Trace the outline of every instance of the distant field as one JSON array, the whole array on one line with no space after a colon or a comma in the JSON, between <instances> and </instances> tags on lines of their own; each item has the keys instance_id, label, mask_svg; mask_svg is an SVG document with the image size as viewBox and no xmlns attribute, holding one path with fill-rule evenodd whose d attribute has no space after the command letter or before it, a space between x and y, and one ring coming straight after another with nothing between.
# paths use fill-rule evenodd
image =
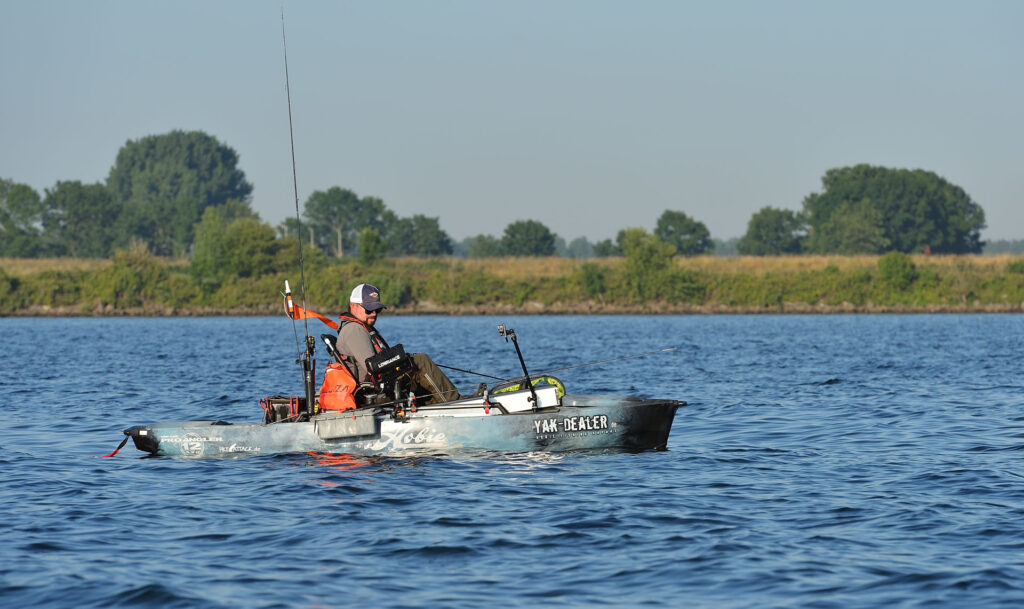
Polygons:
<instances>
[{"instance_id":1,"label":"distant field","mask_svg":"<svg viewBox=\"0 0 1024 609\"><path fill-rule=\"evenodd\" d=\"M675 260L678 268L713 272L754 273L821 270L831 265L842 271L876 267L879 257L875 255L841 256L837 255L759 256L718 257L714 256L680 257ZM500 257L475 259L441 258L441 262L463 270L478 270L501 279L520 280L532 277L556 277L571 273L585 262L608 268L620 268L623 263L622 257L579 259L553 256L549 257ZM0 266L9 276L22 277L46 271L89 271L107 268L113 263L108 259L70 258L48 258L34 259L0 258ZM1000 268L1021 256L1006 254L991 255L932 256L914 255L910 257L916 265L963 266L980 269ZM169 267L182 267L189 263L184 259L158 259ZM417 258L398 258L398 262L416 263Z\"/></svg>"},{"instance_id":2,"label":"distant field","mask_svg":"<svg viewBox=\"0 0 1024 609\"><path fill-rule=\"evenodd\" d=\"M880 255L860 255L854 256L824 255L774 256L740 256L730 257L705 255L693 257L680 257L675 260L677 268L718 273L754 273L808 271L820 271L831 265L841 271L876 268ZM481 270L498 278L516 280L532 277L548 277L563 276L570 273L585 262L609 268L620 268L624 261L621 257L580 259L560 257L521 258L509 257L476 259L450 259L452 264L467 270ZM1008 254L992 255L911 255L911 260L917 265L932 265L940 267L965 266L978 269L995 269L1004 267L1008 262L1021 257Z\"/></svg>"},{"instance_id":3,"label":"distant field","mask_svg":"<svg viewBox=\"0 0 1024 609\"><path fill-rule=\"evenodd\" d=\"M48 271L92 271L109 267L113 263L106 259L55 258L34 259L0 258L0 266L6 274L16 277L23 277Z\"/></svg>"},{"instance_id":4,"label":"distant field","mask_svg":"<svg viewBox=\"0 0 1024 609\"><path fill-rule=\"evenodd\" d=\"M843 256L839 255L800 255L798 256L769 256L763 257L751 256L725 257L703 256L677 259L677 265L681 268L714 272L763 273L768 272L819 271L831 265L842 271L875 268L881 256L871 255ZM918 266L929 265L948 267L966 265L971 268L984 269L1002 268L1010 261L1021 257L1008 254L990 255L910 255L911 260Z\"/></svg>"},{"instance_id":5,"label":"distant field","mask_svg":"<svg viewBox=\"0 0 1024 609\"><path fill-rule=\"evenodd\" d=\"M78 258L44 258L36 259L0 258L0 269L10 276L17 277L23 277L49 271L94 271L111 267L112 261L108 259ZM161 259L167 266L183 266L188 264L188 260Z\"/></svg>"},{"instance_id":6,"label":"distant field","mask_svg":"<svg viewBox=\"0 0 1024 609\"><path fill-rule=\"evenodd\" d=\"M581 313L909 312L978 311L1024 312L1024 257L1003 254L978 256L910 256L904 267L880 266L880 256L691 257L674 259L671 266L628 267L624 258L571 259L562 257L461 259L452 257L386 259L369 266L349 257L305 270L310 302L325 310L340 310L348 303L345 288L359 281L371 282L391 297L395 313L485 314L491 311ZM266 314L277 311L277 295L285 279L297 287L298 271L256 276L196 277L187 270L187 261L160 259L144 254L109 260L60 258L36 260L0 259L0 315L115 315Z\"/></svg>"}]
</instances>

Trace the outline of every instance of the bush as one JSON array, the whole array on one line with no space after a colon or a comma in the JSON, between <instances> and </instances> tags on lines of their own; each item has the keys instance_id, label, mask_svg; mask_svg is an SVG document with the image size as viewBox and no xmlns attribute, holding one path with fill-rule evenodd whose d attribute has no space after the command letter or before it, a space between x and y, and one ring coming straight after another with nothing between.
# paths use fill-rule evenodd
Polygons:
<instances>
[{"instance_id":1,"label":"bush","mask_svg":"<svg viewBox=\"0 0 1024 609\"><path fill-rule=\"evenodd\" d=\"M83 297L87 300L94 300L101 305L108 304L118 308L133 307L162 301L161 288L164 284L168 274L165 266L146 249L145 245L136 241L128 251L118 250L113 257L113 266L97 271L93 280L83 287Z\"/></svg>"},{"instance_id":2,"label":"bush","mask_svg":"<svg viewBox=\"0 0 1024 609\"><path fill-rule=\"evenodd\" d=\"M1024 274L1024 258L1009 262L1006 267L1006 271L1009 273L1020 274Z\"/></svg>"},{"instance_id":3,"label":"bush","mask_svg":"<svg viewBox=\"0 0 1024 609\"><path fill-rule=\"evenodd\" d=\"M359 233L358 244L359 256L360 262L369 265L379 260L384 256L386 248L386 244L376 229L370 227L366 227Z\"/></svg>"},{"instance_id":4,"label":"bush","mask_svg":"<svg viewBox=\"0 0 1024 609\"><path fill-rule=\"evenodd\" d=\"M605 290L606 279L604 269L597 265L592 263L583 263L578 271L579 283L590 298L595 298L601 295Z\"/></svg>"},{"instance_id":5,"label":"bush","mask_svg":"<svg viewBox=\"0 0 1024 609\"><path fill-rule=\"evenodd\" d=\"M914 264L908 256L901 252L893 251L881 257L877 264L881 279L897 291L902 291L908 288L917 278L918 273Z\"/></svg>"},{"instance_id":6,"label":"bush","mask_svg":"<svg viewBox=\"0 0 1024 609\"><path fill-rule=\"evenodd\" d=\"M224 270L229 275L258 278L273 273L276 254L280 247L272 227L250 218L235 219L226 226L223 237Z\"/></svg>"},{"instance_id":7,"label":"bush","mask_svg":"<svg viewBox=\"0 0 1024 609\"><path fill-rule=\"evenodd\" d=\"M18 280L7 275L4 269L0 268L0 312L4 312L11 311L17 308L14 297L14 294L17 288Z\"/></svg>"},{"instance_id":8,"label":"bush","mask_svg":"<svg viewBox=\"0 0 1024 609\"><path fill-rule=\"evenodd\" d=\"M88 282L87 273L71 271L47 270L35 275L28 276L22 279L17 291L10 296L19 296L18 306L42 305L47 306L66 306L80 303L83 284Z\"/></svg>"}]
</instances>

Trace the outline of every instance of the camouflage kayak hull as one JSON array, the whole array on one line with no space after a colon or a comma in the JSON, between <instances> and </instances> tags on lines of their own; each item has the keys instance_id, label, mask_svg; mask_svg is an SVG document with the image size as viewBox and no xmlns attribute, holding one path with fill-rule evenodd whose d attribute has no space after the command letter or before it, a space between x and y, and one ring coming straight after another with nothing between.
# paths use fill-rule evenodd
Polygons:
<instances>
[{"instance_id":1,"label":"camouflage kayak hull","mask_svg":"<svg viewBox=\"0 0 1024 609\"><path fill-rule=\"evenodd\" d=\"M461 449L478 449L504 451L563 451L612 448L642 450L666 448L675 413L686 402L642 398L630 396L578 395L557 396L551 391L538 391L539 409L526 401L527 392L517 392L486 403L480 398L418 408L399 417L381 409L365 408L339 413L322 413L300 422L254 423L231 423L213 420L167 422L133 427L124 431L139 450L160 456L201 457L223 457L309 451L371 455L413 451L446 452Z\"/></svg>"}]
</instances>

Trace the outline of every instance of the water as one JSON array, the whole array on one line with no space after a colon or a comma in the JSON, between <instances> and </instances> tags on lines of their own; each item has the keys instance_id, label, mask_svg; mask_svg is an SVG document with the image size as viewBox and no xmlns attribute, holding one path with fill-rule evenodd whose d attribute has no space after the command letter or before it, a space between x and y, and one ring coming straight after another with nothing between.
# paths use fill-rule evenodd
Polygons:
<instances>
[{"instance_id":1,"label":"water","mask_svg":"<svg viewBox=\"0 0 1024 609\"><path fill-rule=\"evenodd\" d=\"M526 359L536 371L675 345L677 352L559 373L571 392L627 392L689 401L677 415L667 451L646 453L494 454L369 458L299 454L201 461L141 457L130 445L112 459L95 458L112 450L130 424L194 418L258 421L260 396L299 390L291 323L279 318L146 319L0 319L4 356L0 369L0 389L7 416L0 443L0 605L7 607L709 607L1019 607L1024 601L1024 369L1021 356L1024 316L936 316L841 316L386 318L379 323L386 337L448 364L499 376L514 375L519 361L494 328L502 320L517 330ZM453 373L457 385L474 387L478 378Z\"/></svg>"}]
</instances>

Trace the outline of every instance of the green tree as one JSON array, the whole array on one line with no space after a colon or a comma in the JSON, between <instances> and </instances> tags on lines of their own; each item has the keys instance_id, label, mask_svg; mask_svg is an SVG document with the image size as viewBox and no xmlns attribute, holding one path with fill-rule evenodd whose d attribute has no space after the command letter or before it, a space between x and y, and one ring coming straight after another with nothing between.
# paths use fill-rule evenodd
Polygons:
<instances>
[{"instance_id":1,"label":"green tree","mask_svg":"<svg viewBox=\"0 0 1024 609\"><path fill-rule=\"evenodd\" d=\"M40 237L43 206L40 195L28 185L16 183L12 180L0 179L0 256L13 257L34 257L43 255L43 245Z\"/></svg>"},{"instance_id":2,"label":"green tree","mask_svg":"<svg viewBox=\"0 0 1024 609\"><path fill-rule=\"evenodd\" d=\"M712 250L713 246L709 231L705 224L689 217L684 212L667 210L658 218L654 233L662 242L674 246L676 253L685 256L691 256L703 254Z\"/></svg>"},{"instance_id":3,"label":"green tree","mask_svg":"<svg viewBox=\"0 0 1024 609\"><path fill-rule=\"evenodd\" d=\"M362 263L367 264L371 264L383 257L386 251L386 244L377 229L370 227L364 227L360 233L358 240L359 258Z\"/></svg>"},{"instance_id":4,"label":"green tree","mask_svg":"<svg viewBox=\"0 0 1024 609\"><path fill-rule=\"evenodd\" d=\"M194 225L200 220L205 209L232 200L248 202L253 188L238 167L238 155L233 149L220 143L216 138L200 131L187 132L176 130L166 134L147 136L135 141L129 140L120 150L107 179L107 186L124 209L119 221L119 231L142 238L156 255L182 255L192 243Z\"/></svg>"},{"instance_id":5,"label":"green tree","mask_svg":"<svg viewBox=\"0 0 1024 609\"><path fill-rule=\"evenodd\" d=\"M451 238L439 225L439 218L432 218L417 214L409 218L403 218L398 220L389 227L386 239L389 253L395 255L437 256L444 255L450 255L453 251L453 244Z\"/></svg>"},{"instance_id":6,"label":"green tree","mask_svg":"<svg viewBox=\"0 0 1024 609\"><path fill-rule=\"evenodd\" d=\"M823 192L810 194L804 199L803 207L812 233L821 232L834 213L855 213L867 217L860 205L868 205L880 215L885 238L893 250L904 252L920 251L926 247L935 253L979 253L983 245L979 233L985 226L984 211L961 189L932 172L921 170L893 169L862 164L852 167L829 169L823 178ZM823 253L835 251L835 244L815 241L815 251ZM853 207L842 208L845 202Z\"/></svg>"},{"instance_id":7,"label":"green tree","mask_svg":"<svg viewBox=\"0 0 1024 609\"><path fill-rule=\"evenodd\" d=\"M352 191L335 186L325 191L316 191L310 195L305 204L303 214L307 224L313 231L313 240L324 252L339 257L353 253L351 250L357 249L359 236L365 228L374 228L380 237L386 235L390 227L398 220L393 212L388 210L381 199L373 197L360 197Z\"/></svg>"},{"instance_id":8,"label":"green tree","mask_svg":"<svg viewBox=\"0 0 1024 609\"><path fill-rule=\"evenodd\" d=\"M42 216L43 238L49 253L53 255L92 258L108 258L116 248L128 246L128 236L119 231L115 224L121 213L121 206L107 187L99 183L86 185L78 181L63 181L56 184L54 188L45 191Z\"/></svg>"},{"instance_id":9,"label":"green tree","mask_svg":"<svg viewBox=\"0 0 1024 609\"><path fill-rule=\"evenodd\" d=\"M1024 253L1024 239L1018 239L1014 240L990 240L984 244L983 254L993 254L1006 253L1019 255Z\"/></svg>"},{"instance_id":10,"label":"green tree","mask_svg":"<svg viewBox=\"0 0 1024 609\"><path fill-rule=\"evenodd\" d=\"M566 255L575 258L589 258L595 255L594 252L594 246L588 241L586 237L579 237L568 243L566 247Z\"/></svg>"},{"instance_id":11,"label":"green tree","mask_svg":"<svg viewBox=\"0 0 1024 609\"><path fill-rule=\"evenodd\" d=\"M656 236L641 228L626 228L618 234L617 239L626 258L625 269L625 282L628 287L631 298L635 300L658 298L661 294L661 289L668 273L675 253L675 246L663 242Z\"/></svg>"},{"instance_id":12,"label":"green tree","mask_svg":"<svg viewBox=\"0 0 1024 609\"><path fill-rule=\"evenodd\" d=\"M610 239L606 239L593 244L593 251L595 257L605 257L618 256L622 255L621 247Z\"/></svg>"},{"instance_id":13,"label":"green tree","mask_svg":"<svg viewBox=\"0 0 1024 609\"><path fill-rule=\"evenodd\" d=\"M194 276L216 283L220 281L226 274L225 261L224 232L228 221L225 216L220 206L208 207L204 212L201 221L196 225L194 248L191 265L191 270Z\"/></svg>"},{"instance_id":14,"label":"green tree","mask_svg":"<svg viewBox=\"0 0 1024 609\"><path fill-rule=\"evenodd\" d=\"M228 274L233 272L238 273L237 268L247 268L244 263L236 268L232 260L242 254L230 251L233 245L251 246L238 241L232 245L227 238L228 227L236 220L251 220L259 224L259 216L245 203L237 201L229 201L224 204L207 208L195 229L195 239L191 267L193 275L216 284ZM269 237L273 238L273 228ZM254 234L256 229L250 229ZM236 227L235 231L242 230Z\"/></svg>"},{"instance_id":15,"label":"green tree","mask_svg":"<svg viewBox=\"0 0 1024 609\"><path fill-rule=\"evenodd\" d=\"M291 236L297 238L308 238L308 231L306 227L298 218L288 217L283 220L275 229L279 237Z\"/></svg>"},{"instance_id":16,"label":"green tree","mask_svg":"<svg viewBox=\"0 0 1024 609\"><path fill-rule=\"evenodd\" d=\"M467 238L462 242L468 257L475 258L497 257L505 255L505 252L501 240L491 235L480 234L476 236Z\"/></svg>"},{"instance_id":17,"label":"green tree","mask_svg":"<svg viewBox=\"0 0 1024 609\"><path fill-rule=\"evenodd\" d=\"M507 255L518 256L552 256L555 251L555 235L542 223L532 220L512 222L505 229L502 239L502 246Z\"/></svg>"},{"instance_id":18,"label":"green tree","mask_svg":"<svg viewBox=\"0 0 1024 609\"><path fill-rule=\"evenodd\" d=\"M882 213L868 198L854 204L844 200L828 219L810 233L808 241L810 251L835 253L847 255L858 254L879 254L889 250L890 242L887 237Z\"/></svg>"},{"instance_id":19,"label":"green tree","mask_svg":"<svg viewBox=\"0 0 1024 609\"><path fill-rule=\"evenodd\" d=\"M713 239L714 250L715 256L734 256L739 253L738 248L739 237L733 237L725 240L717 239Z\"/></svg>"},{"instance_id":20,"label":"green tree","mask_svg":"<svg viewBox=\"0 0 1024 609\"><path fill-rule=\"evenodd\" d=\"M275 272L276 257L280 244L272 227L251 217L233 219L228 223L224 231L224 249L225 269L227 273L241 277L260 277Z\"/></svg>"},{"instance_id":21,"label":"green tree","mask_svg":"<svg viewBox=\"0 0 1024 609\"><path fill-rule=\"evenodd\" d=\"M748 222L747 232L736 244L737 252L746 255L775 255L800 253L802 248L801 244L806 231L802 218L791 210L775 209L767 205L754 214Z\"/></svg>"}]
</instances>

